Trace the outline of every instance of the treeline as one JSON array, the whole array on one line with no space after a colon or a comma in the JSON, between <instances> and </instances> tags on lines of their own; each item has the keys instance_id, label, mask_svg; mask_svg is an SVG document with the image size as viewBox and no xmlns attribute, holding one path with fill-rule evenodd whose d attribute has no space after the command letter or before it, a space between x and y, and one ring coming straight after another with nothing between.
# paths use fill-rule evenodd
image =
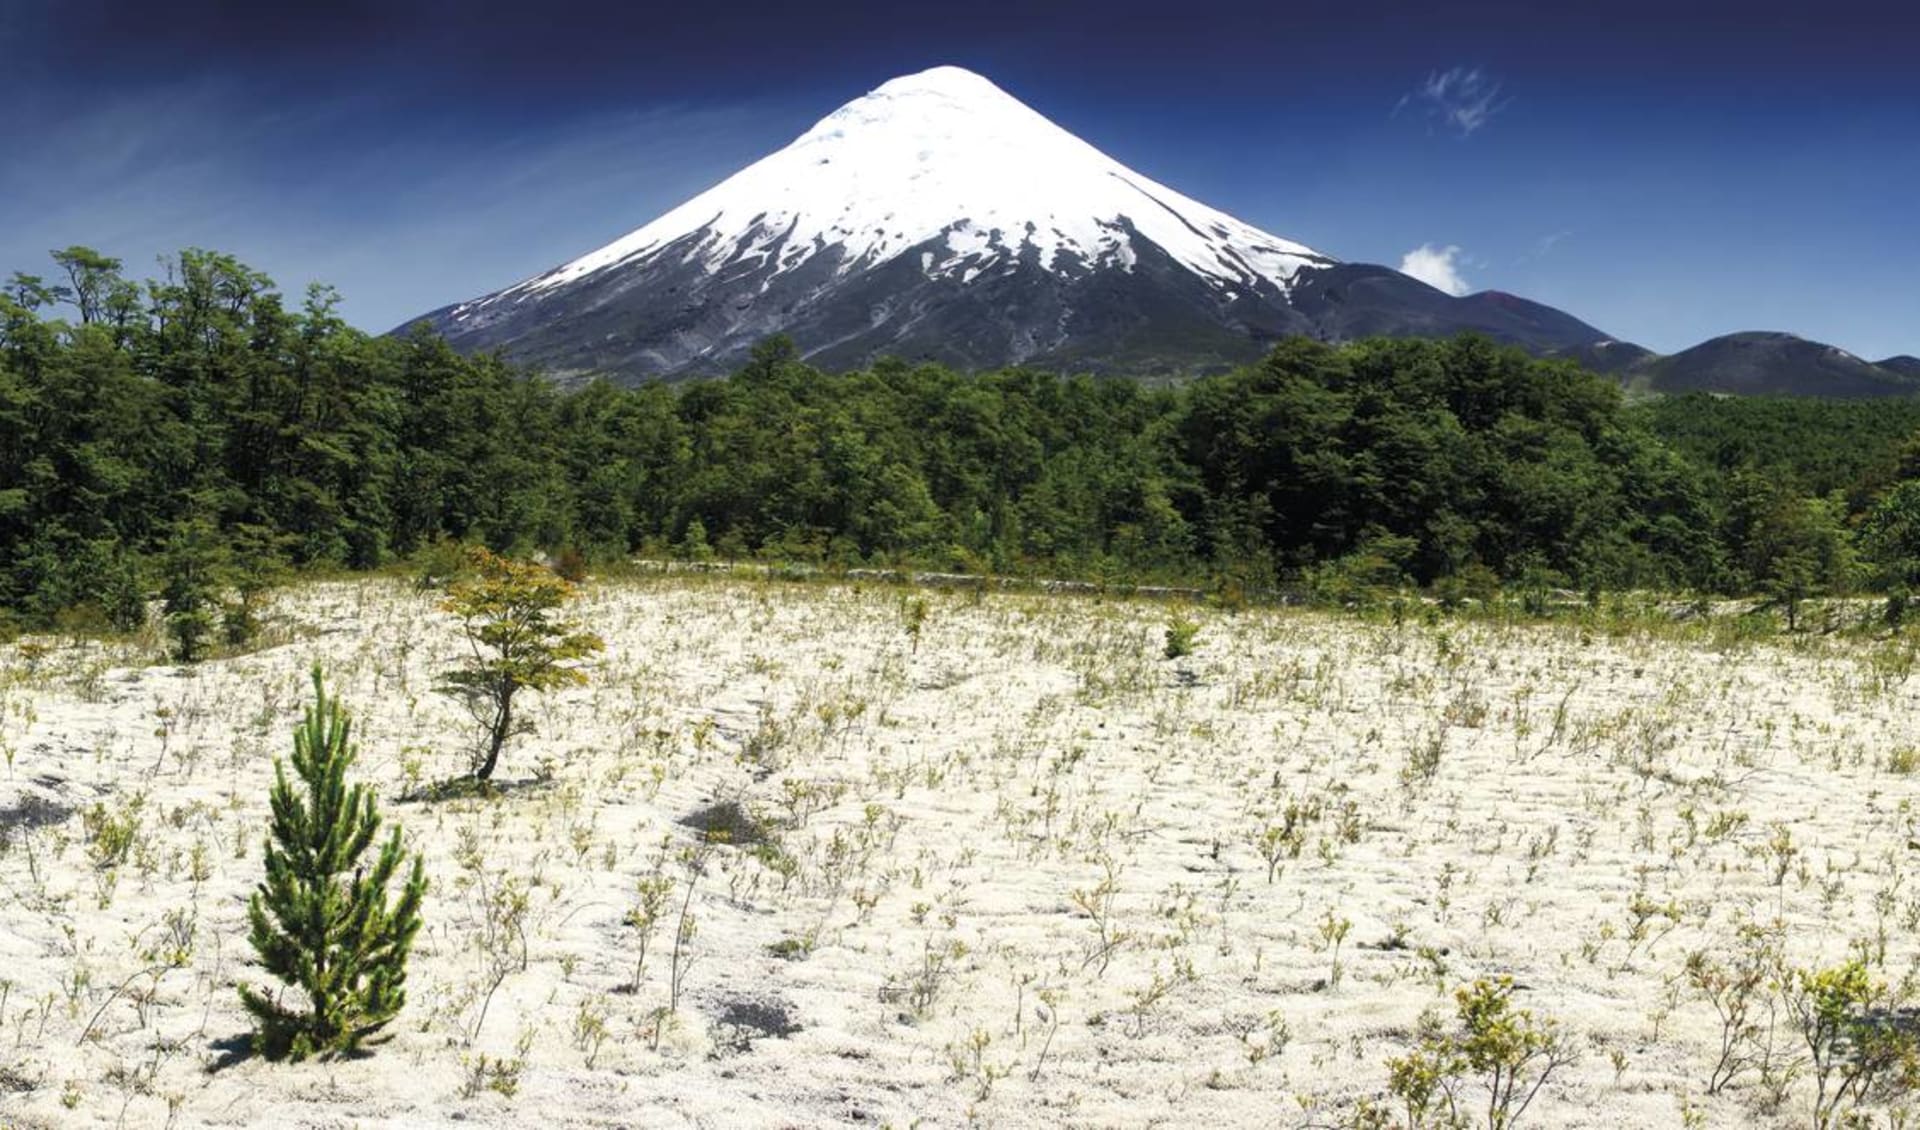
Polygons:
<instances>
[{"instance_id":1,"label":"treeline","mask_svg":"<svg viewBox=\"0 0 1920 1130\"><path fill-rule=\"evenodd\" d=\"M1630 410L1612 382L1475 338L1328 345L1289 339L1256 366L1173 389L1017 370L971 375L893 360L845 375L815 372L775 338L732 378L673 386L559 388L491 357L461 357L431 334L373 338L343 324L325 287L291 308L267 278L223 254L185 251L155 281L133 284L112 259L78 247L56 254L57 276L13 275L0 298L0 602L28 624L80 607L126 623L179 572L219 572L244 590L284 566L374 568L453 538L507 551L780 558L1118 579L1306 585L1332 595L1390 585L1646 587L1801 596L1857 585L1906 585L1900 488L1920 464L1899 454L1920 407L1677 399Z\"/></svg>"}]
</instances>

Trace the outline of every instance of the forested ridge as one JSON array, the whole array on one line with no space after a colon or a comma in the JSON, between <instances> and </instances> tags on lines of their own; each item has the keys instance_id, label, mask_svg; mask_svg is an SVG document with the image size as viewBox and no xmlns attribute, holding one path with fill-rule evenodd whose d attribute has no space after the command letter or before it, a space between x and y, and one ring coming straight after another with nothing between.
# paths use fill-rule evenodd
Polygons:
<instances>
[{"instance_id":1,"label":"forested ridge","mask_svg":"<svg viewBox=\"0 0 1920 1130\"><path fill-rule=\"evenodd\" d=\"M1172 388L1015 370L970 375L891 359L852 373L818 373L776 338L727 380L563 390L490 356L462 357L428 332L377 338L347 327L323 286L290 304L265 277L224 254L187 250L142 284L87 248L68 248L45 275L13 274L0 297L0 601L18 624L43 624L75 609L126 624L184 570L257 583L285 567L375 568L448 539L606 559L635 553L889 564L1119 580L1297 584L1328 594L1375 586L1525 584L1772 594L1786 599L1858 587L1901 589L1920 580L1920 460L1906 446L1920 424L1920 404L1726 400L1695 395L1629 407L1613 382L1473 337L1329 345L1286 339L1256 366Z\"/></svg>"}]
</instances>

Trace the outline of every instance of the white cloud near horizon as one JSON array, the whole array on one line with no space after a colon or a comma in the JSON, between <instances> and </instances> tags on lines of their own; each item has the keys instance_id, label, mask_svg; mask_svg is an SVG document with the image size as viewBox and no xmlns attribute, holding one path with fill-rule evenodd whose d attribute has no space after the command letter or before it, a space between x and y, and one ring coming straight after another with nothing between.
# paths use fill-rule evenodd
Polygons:
<instances>
[{"instance_id":1,"label":"white cloud near horizon","mask_svg":"<svg viewBox=\"0 0 1920 1130\"><path fill-rule=\"evenodd\" d=\"M1403 255L1399 269L1403 273L1456 297L1469 293L1473 289L1460 272L1461 248L1452 244L1440 248L1430 244L1424 244Z\"/></svg>"},{"instance_id":2,"label":"white cloud near horizon","mask_svg":"<svg viewBox=\"0 0 1920 1130\"><path fill-rule=\"evenodd\" d=\"M1463 138L1470 136L1485 126L1509 101L1500 97L1503 85L1481 67L1456 66L1443 71L1432 72L1418 88L1401 98L1395 107L1395 114L1411 106L1419 110L1443 127Z\"/></svg>"}]
</instances>

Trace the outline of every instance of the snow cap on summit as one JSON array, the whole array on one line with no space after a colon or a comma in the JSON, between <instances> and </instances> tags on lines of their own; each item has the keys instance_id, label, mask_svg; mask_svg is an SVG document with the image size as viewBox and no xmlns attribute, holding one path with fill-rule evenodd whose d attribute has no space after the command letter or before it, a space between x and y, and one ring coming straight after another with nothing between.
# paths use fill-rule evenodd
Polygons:
<instances>
[{"instance_id":1,"label":"snow cap on summit","mask_svg":"<svg viewBox=\"0 0 1920 1130\"><path fill-rule=\"evenodd\" d=\"M939 65L923 71L894 78L875 88L871 94L898 94L928 92L959 96L996 95L1002 97L1011 97L988 79L968 69L953 65Z\"/></svg>"},{"instance_id":2,"label":"snow cap on summit","mask_svg":"<svg viewBox=\"0 0 1920 1130\"><path fill-rule=\"evenodd\" d=\"M1247 292L1284 296L1301 267L1331 265L1331 258L1243 223L1134 172L1056 125L989 81L961 67L943 66L890 80L835 111L786 147L613 243L482 302L551 290L613 266L634 266L670 251L680 263L700 262L712 270L762 269L770 280L831 251L837 276L873 267L917 249L925 277L971 279L1025 261L1051 272L1079 275L1104 267L1132 270L1143 239L1226 295Z\"/></svg>"},{"instance_id":3,"label":"snow cap on summit","mask_svg":"<svg viewBox=\"0 0 1920 1130\"><path fill-rule=\"evenodd\" d=\"M1189 375L1253 361L1276 339L1297 333L1334 341L1374 335L1437 335L1469 329L1545 351L1583 348L1606 336L1567 314L1516 299L1452 297L1384 267L1345 263L1240 221L1136 172L1055 124L986 78L961 67L941 66L891 79L840 106L791 142L617 241L510 288L434 311L430 322L458 349L496 349L565 381L601 374L626 379L715 375L746 363L756 342L785 333L811 365L863 367L885 357L932 361L971 371L1027 364L1117 375Z\"/></svg>"}]
</instances>

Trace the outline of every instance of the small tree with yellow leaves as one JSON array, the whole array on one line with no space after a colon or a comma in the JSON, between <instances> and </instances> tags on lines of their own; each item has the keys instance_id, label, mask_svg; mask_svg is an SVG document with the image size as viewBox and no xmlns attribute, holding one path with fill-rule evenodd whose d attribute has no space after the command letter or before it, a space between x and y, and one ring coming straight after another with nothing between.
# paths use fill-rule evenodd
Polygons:
<instances>
[{"instance_id":1,"label":"small tree with yellow leaves","mask_svg":"<svg viewBox=\"0 0 1920 1130\"><path fill-rule=\"evenodd\" d=\"M508 740L532 727L514 714L515 697L522 690L541 692L584 683L587 678L578 661L605 648L601 638L559 617L558 612L575 594L575 587L543 565L512 560L477 547L469 552L473 576L452 586L441 608L460 618L471 656L465 665L442 676L440 690L465 703L483 733L473 756L472 779L488 781Z\"/></svg>"}]
</instances>

